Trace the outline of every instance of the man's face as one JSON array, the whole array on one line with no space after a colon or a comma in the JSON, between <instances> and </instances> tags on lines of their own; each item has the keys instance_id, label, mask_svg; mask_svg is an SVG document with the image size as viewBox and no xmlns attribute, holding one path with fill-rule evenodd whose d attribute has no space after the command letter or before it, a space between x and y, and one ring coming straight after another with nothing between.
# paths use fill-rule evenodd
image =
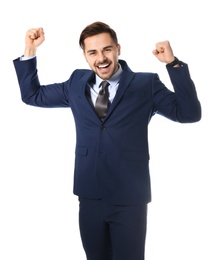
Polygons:
<instances>
[{"instance_id":1,"label":"man's face","mask_svg":"<svg viewBox=\"0 0 213 260\"><path fill-rule=\"evenodd\" d=\"M86 38L84 41L85 46L84 53L85 58L91 69L101 78L105 80L109 79L118 69L118 57L120 54L120 44L116 45L111 38L109 33L102 33Z\"/></svg>"}]
</instances>

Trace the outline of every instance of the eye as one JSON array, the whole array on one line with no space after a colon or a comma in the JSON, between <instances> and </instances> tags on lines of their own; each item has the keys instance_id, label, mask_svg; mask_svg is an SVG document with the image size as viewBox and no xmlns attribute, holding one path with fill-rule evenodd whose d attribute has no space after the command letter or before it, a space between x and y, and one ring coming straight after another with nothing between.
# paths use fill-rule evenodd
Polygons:
<instances>
[{"instance_id":1,"label":"eye","mask_svg":"<svg viewBox=\"0 0 213 260\"><path fill-rule=\"evenodd\" d=\"M106 52L110 52L111 50L111 48L106 48L105 50Z\"/></svg>"},{"instance_id":2,"label":"eye","mask_svg":"<svg viewBox=\"0 0 213 260\"><path fill-rule=\"evenodd\" d=\"M89 56L93 56L97 53L96 52L95 50L91 50L87 52Z\"/></svg>"}]
</instances>

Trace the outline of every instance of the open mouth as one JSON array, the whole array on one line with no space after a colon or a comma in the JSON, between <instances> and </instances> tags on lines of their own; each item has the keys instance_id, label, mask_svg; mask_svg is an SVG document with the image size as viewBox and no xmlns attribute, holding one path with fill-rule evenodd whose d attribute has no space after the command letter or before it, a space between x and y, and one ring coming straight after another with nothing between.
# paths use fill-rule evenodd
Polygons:
<instances>
[{"instance_id":1,"label":"open mouth","mask_svg":"<svg viewBox=\"0 0 213 260\"><path fill-rule=\"evenodd\" d=\"M109 64L105 64L103 65L96 66L100 69L105 69L109 67L111 65Z\"/></svg>"}]
</instances>

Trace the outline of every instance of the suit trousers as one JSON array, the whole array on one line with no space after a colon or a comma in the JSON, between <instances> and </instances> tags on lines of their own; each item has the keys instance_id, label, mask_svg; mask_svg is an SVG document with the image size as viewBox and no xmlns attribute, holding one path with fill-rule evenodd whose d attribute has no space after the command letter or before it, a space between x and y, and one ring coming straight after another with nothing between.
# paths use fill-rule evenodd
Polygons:
<instances>
[{"instance_id":1,"label":"suit trousers","mask_svg":"<svg viewBox=\"0 0 213 260\"><path fill-rule=\"evenodd\" d=\"M82 243L88 260L144 260L145 244L147 224L147 205L112 205L102 200L94 200L79 198L79 224Z\"/></svg>"}]
</instances>

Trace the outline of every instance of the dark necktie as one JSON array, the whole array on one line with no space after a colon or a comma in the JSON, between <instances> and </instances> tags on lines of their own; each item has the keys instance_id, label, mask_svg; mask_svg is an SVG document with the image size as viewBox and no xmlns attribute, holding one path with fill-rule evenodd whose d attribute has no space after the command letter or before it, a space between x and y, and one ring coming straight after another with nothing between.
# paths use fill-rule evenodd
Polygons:
<instances>
[{"instance_id":1,"label":"dark necktie","mask_svg":"<svg viewBox=\"0 0 213 260\"><path fill-rule=\"evenodd\" d=\"M103 119L106 115L108 109L109 97L108 87L110 84L106 81L102 81L101 86L102 86L97 97L95 105L95 109L100 119L103 120Z\"/></svg>"}]
</instances>

